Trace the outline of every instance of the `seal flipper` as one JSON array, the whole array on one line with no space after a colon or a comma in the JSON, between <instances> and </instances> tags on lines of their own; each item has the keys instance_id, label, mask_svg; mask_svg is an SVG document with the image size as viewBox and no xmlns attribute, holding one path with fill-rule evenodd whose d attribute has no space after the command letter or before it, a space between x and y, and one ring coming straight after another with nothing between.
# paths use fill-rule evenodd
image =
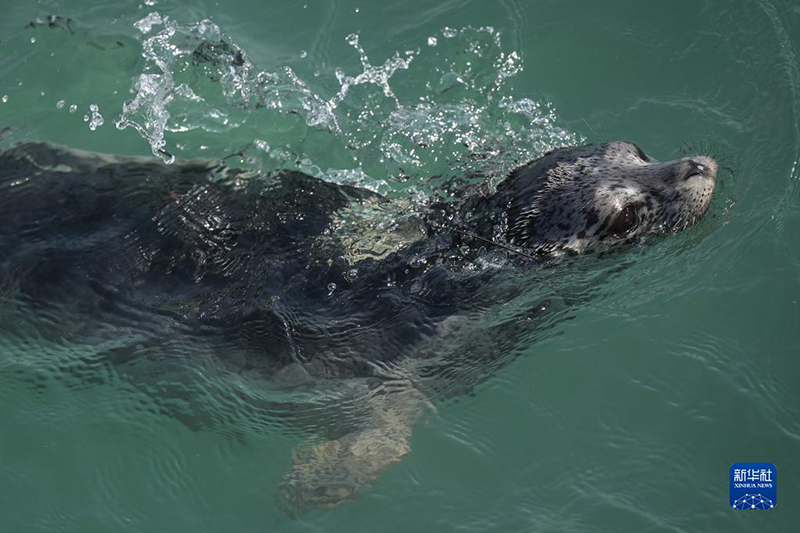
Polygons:
<instances>
[{"instance_id":1,"label":"seal flipper","mask_svg":"<svg viewBox=\"0 0 800 533\"><path fill-rule=\"evenodd\" d=\"M387 382L370 392L365 399L371 415L364 427L333 440L328 440L310 447L296 450L293 454L293 465L280 489L279 507L289 514L304 513L317 508L329 508L358 497L361 489L368 488L381 472L394 463L401 461L410 451L410 440L413 425L420 417L427 403L422 394L406 380L402 382Z\"/></svg>"}]
</instances>

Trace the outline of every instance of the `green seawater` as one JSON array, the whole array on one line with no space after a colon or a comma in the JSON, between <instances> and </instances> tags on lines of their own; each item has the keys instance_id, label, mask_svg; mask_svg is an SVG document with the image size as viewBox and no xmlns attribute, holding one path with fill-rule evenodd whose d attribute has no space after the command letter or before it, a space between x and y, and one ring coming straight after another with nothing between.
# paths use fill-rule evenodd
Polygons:
<instances>
[{"instance_id":1,"label":"green seawater","mask_svg":"<svg viewBox=\"0 0 800 533\"><path fill-rule=\"evenodd\" d=\"M218 158L244 150L258 169L294 167L334 181L353 183L414 200L436 194L436 177L478 168L500 176L508 168L565 143L632 140L660 161L700 152L714 154L723 168L710 212L697 228L626 251L627 269L609 278L574 310L574 314L471 392L437 405L438 414L414 427L410 453L352 502L290 519L276 507L276 491L304 434L238 420L232 404L214 396L232 383L207 387L210 410L229 411L240 432L200 430L150 408L148 394L113 375L94 380L91 347L48 341L36 335L36 318L3 310L4 331L18 331L0 338L0 532L498 531L621 532L793 532L800 522L800 66L800 2L789 0L556 1L552 0L444 1L270 0L113 2L4 0L0 25L0 124L3 148L19 140L45 140L92 152L150 155L153 138L163 133L163 150L175 156ZM263 72L283 81L276 92L248 96L231 81L198 77L172 48L148 40L171 27L179 33L203 21L214 25ZM734 511L728 502L729 466L746 461L775 463L779 471L778 504L772 511ZM115 126L138 93L142 107L125 115L141 128ZM144 98L142 75L154 75L156 91ZM139 22L153 12L162 20L149 28ZM185 83L202 101L174 92ZM96 105L104 124L93 121L90 105ZM159 130L159 110L171 112Z\"/></svg>"}]
</instances>

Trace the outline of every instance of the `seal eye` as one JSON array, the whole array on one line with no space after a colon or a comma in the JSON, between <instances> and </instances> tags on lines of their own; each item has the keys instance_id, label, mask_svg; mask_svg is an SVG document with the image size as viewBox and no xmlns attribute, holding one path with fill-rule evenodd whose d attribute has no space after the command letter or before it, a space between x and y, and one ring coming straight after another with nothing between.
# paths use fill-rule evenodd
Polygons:
<instances>
[{"instance_id":1,"label":"seal eye","mask_svg":"<svg viewBox=\"0 0 800 533\"><path fill-rule=\"evenodd\" d=\"M633 205L629 205L624 208L611 225L610 230L611 233L616 236L621 236L629 232L635 228L638 222L638 217L636 209Z\"/></svg>"},{"instance_id":2,"label":"seal eye","mask_svg":"<svg viewBox=\"0 0 800 533\"><path fill-rule=\"evenodd\" d=\"M640 159L646 162L650 162L650 159L643 151L638 145L632 143L634 148L636 149L637 155Z\"/></svg>"}]
</instances>

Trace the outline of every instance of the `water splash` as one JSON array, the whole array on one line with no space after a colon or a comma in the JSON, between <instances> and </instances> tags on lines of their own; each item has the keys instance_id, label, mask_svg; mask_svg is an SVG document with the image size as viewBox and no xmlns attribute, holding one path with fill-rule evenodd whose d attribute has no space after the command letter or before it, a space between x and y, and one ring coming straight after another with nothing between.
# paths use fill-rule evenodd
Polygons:
<instances>
[{"instance_id":1,"label":"water splash","mask_svg":"<svg viewBox=\"0 0 800 533\"><path fill-rule=\"evenodd\" d=\"M156 12L152 12L142 19L134 23L133 26L142 33L145 34L149 33L155 25L161 25L163 22L161 17L159 13Z\"/></svg>"},{"instance_id":2,"label":"water splash","mask_svg":"<svg viewBox=\"0 0 800 533\"><path fill-rule=\"evenodd\" d=\"M380 67L376 67L371 64L366 53L359 43L359 35L351 34L346 37L346 41L357 50L363 70L357 77L346 76L340 69L336 69L336 77L341 87L338 94L329 100L328 104L331 109L335 108L344 100L350 87L367 83L375 84L380 87L386 96L393 99L399 108L401 104L390 87L389 80L398 69L408 69L412 59L415 55L413 51L406 51L403 59L397 51L394 57L386 60Z\"/></svg>"},{"instance_id":3,"label":"water splash","mask_svg":"<svg viewBox=\"0 0 800 533\"><path fill-rule=\"evenodd\" d=\"M382 62L373 62L355 33L344 38L358 53L361 73L350 74L344 68L312 66L307 78L288 65L272 70L261 69L218 26L208 20L186 25L152 12L134 25L147 34L159 23L160 30L145 38L141 46L146 68L133 82L131 99L125 102L117 124L118 129L134 128L149 142L152 152L169 164L174 158L172 146L167 150L167 136L196 130L214 134L237 131L258 149L253 157L270 161L273 165L295 167L325 179L362 185L402 181L401 188L416 189L431 175L445 176L468 172L499 176L515 165L557 146L579 143L580 138L559 126L557 116L551 104L514 96L510 82L524 67L518 53L503 50L499 33L492 28L444 28L413 50L396 51ZM232 136L227 134L214 149L220 157L242 150L241 146L225 145ZM332 74L339 88L331 93L328 85ZM321 143L305 143L311 135ZM305 129L295 127L297 116Z\"/></svg>"},{"instance_id":4,"label":"water splash","mask_svg":"<svg viewBox=\"0 0 800 533\"><path fill-rule=\"evenodd\" d=\"M116 124L117 129L122 130L130 126L137 130L141 136L148 140L154 155L161 157L166 164L174 162L174 156L168 153L162 148L166 143L164 139L164 132L170 115L166 108L173 98L171 94L173 82L170 75L142 74L133 86L137 96L133 99L123 104L123 112Z\"/></svg>"}]
</instances>

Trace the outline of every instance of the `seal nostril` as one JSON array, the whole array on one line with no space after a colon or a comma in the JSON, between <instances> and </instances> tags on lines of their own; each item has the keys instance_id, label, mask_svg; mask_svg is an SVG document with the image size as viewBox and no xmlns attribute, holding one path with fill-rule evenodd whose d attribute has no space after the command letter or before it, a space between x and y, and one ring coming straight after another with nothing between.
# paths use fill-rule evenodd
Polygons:
<instances>
[{"instance_id":1,"label":"seal nostril","mask_svg":"<svg viewBox=\"0 0 800 533\"><path fill-rule=\"evenodd\" d=\"M689 179L692 177L700 175L705 175L707 172L707 166L703 164L693 160L689 160L689 167L687 170L686 175L684 179Z\"/></svg>"}]
</instances>

